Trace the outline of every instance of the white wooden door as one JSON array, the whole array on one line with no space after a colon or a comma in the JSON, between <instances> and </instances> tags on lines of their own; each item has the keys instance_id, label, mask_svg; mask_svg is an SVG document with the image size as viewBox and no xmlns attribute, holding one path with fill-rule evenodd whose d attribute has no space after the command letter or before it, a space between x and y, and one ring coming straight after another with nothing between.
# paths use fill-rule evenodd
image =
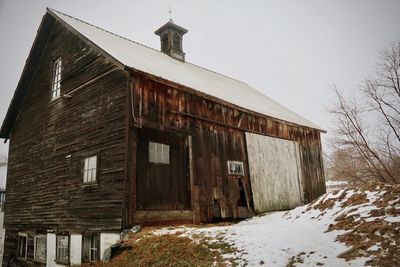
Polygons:
<instances>
[{"instance_id":1,"label":"white wooden door","mask_svg":"<svg viewBox=\"0 0 400 267\"><path fill-rule=\"evenodd\" d=\"M303 200L302 179L302 175L300 161L299 145L295 142L246 132L246 138L249 166L251 185L253 194L254 206L256 212L258 213L276 210L284 210L292 208L302 204Z\"/></svg>"}]
</instances>

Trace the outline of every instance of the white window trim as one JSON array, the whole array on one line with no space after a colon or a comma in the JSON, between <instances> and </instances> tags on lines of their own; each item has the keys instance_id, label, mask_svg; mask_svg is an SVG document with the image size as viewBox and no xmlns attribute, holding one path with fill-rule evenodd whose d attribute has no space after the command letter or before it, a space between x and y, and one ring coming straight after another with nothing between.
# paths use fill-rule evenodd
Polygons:
<instances>
[{"instance_id":1,"label":"white window trim","mask_svg":"<svg viewBox=\"0 0 400 267\"><path fill-rule=\"evenodd\" d=\"M245 172L244 174L244 166L243 162L239 161L227 161L228 175L244 176ZM241 168L242 172L240 173L231 172L231 170L230 165L233 164L237 164L241 166Z\"/></svg>"},{"instance_id":2,"label":"white window trim","mask_svg":"<svg viewBox=\"0 0 400 267\"><path fill-rule=\"evenodd\" d=\"M46 262L47 254L47 235L36 235L34 238L34 261L45 262ZM40 259L36 258L37 243L36 242L38 238L42 238L46 239L46 254L44 259Z\"/></svg>"},{"instance_id":3,"label":"white window trim","mask_svg":"<svg viewBox=\"0 0 400 267\"><path fill-rule=\"evenodd\" d=\"M18 235L18 239L17 250L18 248L17 258L20 259L26 260L27 258L28 241L28 235L27 233L19 232ZM26 238L25 247L25 255L26 256L22 257L18 255L19 253L19 247L20 249L19 244L20 246L19 241L19 237L24 237Z\"/></svg>"},{"instance_id":4,"label":"white window trim","mask_svg":"<svg viewBox=\"0 0 400 267\"><path fill-rule=\"evenodd\" d=\"M155 142L149 141L148 145L149 157L149 161L150 163L161 164L170 164L170 146L166 144ZM152 151L151 147L152 148L154 149Z\"/></svg>"},{"instance_id":5,"label":"white window trim","mask_svg":"<svg viewBox=\"0 0 400 267\"><path fill-rule=\"evenodd\" d=\"M70 260L70 241L70 235L62 234L57 234L56 237L56 243L55 247L56 251L55 256L55 261L58 262L69 262ZM68 258L67 260L58 258L59 257L58 252L58 237L62 237L60 236L67 237L68 241L67 250L67 254Z\"/></svg>"},{"instance_id":6,"label":"white window trim","mask_svg":"<svg viewBox=\"0 0 400 267\"><path fill-rule=\"evenodd\" d=\"M97 182L98 172L98 159L97 155L92 155L94 156L85 157L83 161L83 182L86 183L95 183ZM90 164L90 160L94 160L95 167L93 168L89 168ZM94 171L94 176L93 174Z\"/></svg>"},{"instance_id":7,"label":"white window trim","mask_svg":"<svg viewBox=\"0 0 400 267\"><path fill-rule=\"evenodd\" d=\"M97 253L98 259L101 260L100 249L100 233L92 233L92 234L84 236L83 239L83 243L84 241L84 239L87 238L89 239L89 246L87 247L86 248L84 244L83 247L84 249L88 249L87 254L88 252L88 262L91 263L97 262L97 259L92 259L91 256L92 256L91 253L94 248L92 245L92 241L94 244L97 238L98 244L97 242L98 247L94 249L98 252ZM94 243L93 241L94 239Z\"/></svg>"},{"instance_id":8,"label":"white window trim","mask_svg":"<svg viewBox=\"0 0 400 267\"><path fill-rule=\"evenodd\" d=\"M62 61L61 57L60 57L53 61L52 70L51 90L51 101L53 101L61 97L61 89L62 69ZM54 89L55 87L56 85L56 89ZM58 65L59 63L59 67ZM55 92L55 96L54 94Z\"/></svg>"}]
</instances>

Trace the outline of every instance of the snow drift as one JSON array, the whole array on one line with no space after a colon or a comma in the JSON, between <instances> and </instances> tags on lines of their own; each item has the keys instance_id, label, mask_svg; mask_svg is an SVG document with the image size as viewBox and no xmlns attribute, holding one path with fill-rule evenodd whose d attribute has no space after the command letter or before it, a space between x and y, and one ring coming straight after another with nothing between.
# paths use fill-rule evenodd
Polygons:
<instances>
[{"instance_id":1,"label":"snow drift","mask_svg":"<svg viewBox=\"0 0 400 267\"><path fill-rule=\"evenodd\" d=\"M179 232L184 236L188 236L194 239L200 235L220 239L221 237L238 251L233 255L226 254L225 257L235 258L237 264L255 266L261 265L272 266L400 266L400 186L378 185L374 184L356 188L349 188L335 191L324 195L312 203L287 212L274 212L250 219L234 225L197 228L199 227L183 227L163 229L156 231L157 234L167 234Z\"/></svg>"}]
</instances>

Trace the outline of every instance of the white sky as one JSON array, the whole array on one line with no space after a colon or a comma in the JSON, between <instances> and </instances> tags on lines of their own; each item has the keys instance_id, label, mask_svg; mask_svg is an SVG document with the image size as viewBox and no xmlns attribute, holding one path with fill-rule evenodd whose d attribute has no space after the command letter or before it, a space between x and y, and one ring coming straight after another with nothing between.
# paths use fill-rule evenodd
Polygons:
<instances>
[{"instance_id":1,"label":"white sky","mask_svg":"<svg viewBox=\"0 0 400 267\"><path fill-rule=\"evenodd\" d=\"M374 72L378 51L393 42L400 40L400 1L396 0L327 0L225 1L205 0L199 1L181 0L111 1L89 0L85 1L71 0L24 1L20 0L0 0L0 120L3 120L46 7L50 7L159 50L159 39L153 32L168 20L169 2L172 6L174 22L190 30L184 37L183 47L188 61L243 81L249 84L299 114L328 130L331 126L331 117L325 110L334 96L329 87L335 82L342 90L349 90L358 86L365 77ZM6 154L8 146L0 143L0 154Z\"/></svg>"}]
</instances>

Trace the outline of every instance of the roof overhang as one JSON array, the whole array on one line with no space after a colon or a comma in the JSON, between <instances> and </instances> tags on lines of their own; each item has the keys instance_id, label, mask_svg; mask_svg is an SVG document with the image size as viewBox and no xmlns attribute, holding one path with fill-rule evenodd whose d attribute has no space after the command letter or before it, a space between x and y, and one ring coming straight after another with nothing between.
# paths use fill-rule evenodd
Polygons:
<instances>
[{"instance_id":1,"label":"roof overhang","mask_svg":"<svg viewBox=\"0 0 400 267\"><path fill-rule=\"evenodd\" d=\"M188 30L174 23L172 19L169 20L169 21L154 32L156 35L160 35L165 29L170 28L178 32L182 35L187 33L188 31Z\"/></svg>"}]
</instances>

